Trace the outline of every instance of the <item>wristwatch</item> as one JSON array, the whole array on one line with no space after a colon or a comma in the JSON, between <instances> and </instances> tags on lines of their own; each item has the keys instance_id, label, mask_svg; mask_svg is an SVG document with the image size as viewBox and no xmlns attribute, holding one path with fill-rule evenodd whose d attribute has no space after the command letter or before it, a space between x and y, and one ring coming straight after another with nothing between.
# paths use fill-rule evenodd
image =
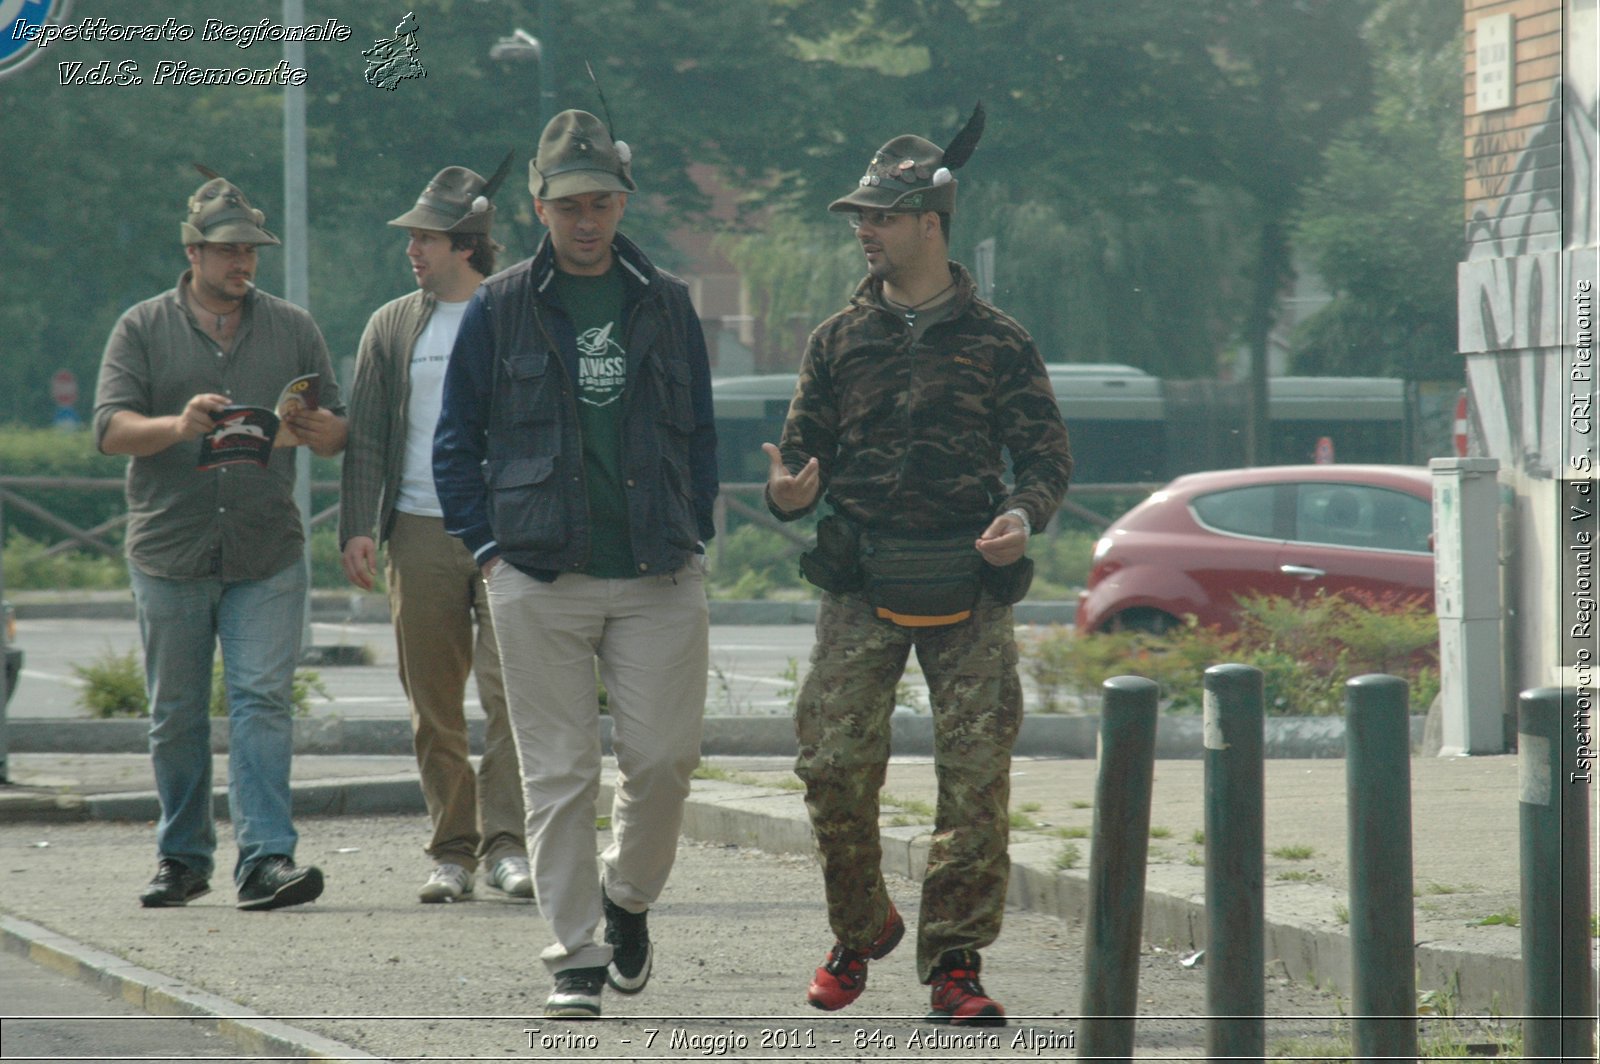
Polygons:
<instances>
[{"instance_id":1,"label":"wristwatch","mask_svg":"<svg viewBox=\"0 0 1600 1064\"><path fill-rule=\"evenodd\" d=\"M1030 521L1027 512L1020 508L1013 508L1004 512L1001 516L1015 516L1021 522L1025 536L1031 536L1032 530Z\"/></svg>"}]
</instances>

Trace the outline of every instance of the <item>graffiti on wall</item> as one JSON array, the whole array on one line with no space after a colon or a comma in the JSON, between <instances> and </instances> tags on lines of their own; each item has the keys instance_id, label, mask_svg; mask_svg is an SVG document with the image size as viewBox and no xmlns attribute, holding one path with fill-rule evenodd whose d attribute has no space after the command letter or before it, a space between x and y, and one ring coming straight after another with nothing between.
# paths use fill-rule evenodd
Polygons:
<instances>
[{"instance_id":1,"label":"graffiti on wall","mask_svg":"<svg viewBox=\"0 0 1600 1064\"><path fill-rule=\"evenodd\" d=\"M1460 346L1466 358L1476 452L1500 458L1502 465L1536 477L1551 477L1560 464L1564 403L1560 353L1567 295L1574 269L1593 271L1594 253L1574 255L1572 249L1593 249L1600 241L1595 199L1597 106L1595 85L1600 79L1596 29L1597 0L1567 0L1564 70L1544 120L1529 133L1519 152L1499 156L1502 163L1482 156L1480 179L1500 197L1492 206L1477 208L1467 226L1468 259L1459 270ZM1506 135L1489 127L1483 136L1506 141Z\"/></svg>"}]
</instances>

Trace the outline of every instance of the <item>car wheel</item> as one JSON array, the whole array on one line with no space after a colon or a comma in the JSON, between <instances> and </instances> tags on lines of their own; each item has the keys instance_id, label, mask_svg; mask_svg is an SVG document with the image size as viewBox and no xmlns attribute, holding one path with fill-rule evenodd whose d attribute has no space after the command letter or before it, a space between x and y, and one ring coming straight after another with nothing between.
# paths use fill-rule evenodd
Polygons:
<instances>
[{"instance_id":1,"label":"car wheel","mask_svg":"<svg viewBox=\"0 0 1600 1064\"><path fill-rule=\"evenodd\" d=\"M1148 607L1140 607L1126 610L1113 617L1106 627L1106 631L1137 631L1159 636L1165 634L1180 625L1178 619L1162 610Z\"/></svg>"}]
</instances>

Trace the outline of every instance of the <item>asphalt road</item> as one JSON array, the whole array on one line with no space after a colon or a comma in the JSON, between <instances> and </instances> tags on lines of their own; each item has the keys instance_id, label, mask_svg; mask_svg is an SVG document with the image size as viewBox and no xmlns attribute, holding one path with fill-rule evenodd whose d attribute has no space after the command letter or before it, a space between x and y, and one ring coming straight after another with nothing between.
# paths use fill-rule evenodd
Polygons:
<instances>
[{"instance_id":1,"label":"asphalt road","mask_svg":"<svg viewBox=\"0 0 1600 1064\"><path fill-rule=\"evenodd\" d=\"M26 652L25 666L10 706L10 715L19 718L82 718L89 714L75 703L81 682L72 668L139 649L138 624L131 620L77 619L39 619L19 622L16 643ZM789 702L785 689L793 686L791 661L803 673L814 639L811 625L712 626L708 676L708 715L787 715ZM322 666L315 669L334 700L325 702L313 695L313 713L345 717L410 718L397 676L393 633L389 624L315 624L311 628L316 647L346 646L365 647L373 664L357 666ZM467 696L470 709L478 706L475 684L469 680Z\"/></svg>"},{"instance_id":2,"label":"asphalt road","mask_svg":"<svg viewBox=\"0 0 1600 1064\"><path fill-rule=\"evenodd\" d=\"M140 910L134 896L149 870L147 833L113 823L0 826L8 909L66 936L313 1034L389 1060L583 1060L683 1059L836 1061L864 1059L1075 1060L1084 969L1080 928L1036 913L1008 912L1001 937L985 954L984 984L1014 1019L992 1042L939 1047L938 1036L952 1031L924 1023L929 993L915 978L913 936L872 968L866 994L850 1009L828 1015L804 1007L804 987L829 946L818 866L808 856L776 856L743 847L681 843L675 871L650 920L657 951L655 976L642 995L606 994L600 1023L546 1022L538 1017L551 982L536 957L547 939L534 906L481 889L475 901L445 906L420 905L422 818L393 816L302 820L303 849L323 866L329 887L319 902L273 913L240 913L224 884L183 910ZM139 1020L117 1002L84 1003L82 987L65 987L66 996L7 997L5 1056L22 1055L23 1037L49 1060L116 1055L112 1040L185 1026ZM1204 1056L1206 976L1203 966L1185 968L1178 953L1147 946L1141 958L1138 1039L1140 1056L1194 1060ZM1269 1048L1296 1039L1328 1039L1342 1002L1334 994L1268 977ZM915 926L919 887L896 876L889 889L911 928ZM107 1015L112 1020L12 1022L24 1009L55 1015ZM189 1059L173 1041L158 1059ZM231 850L228 827L221 822L219 853Z\"/></svg>"}]
</instances>

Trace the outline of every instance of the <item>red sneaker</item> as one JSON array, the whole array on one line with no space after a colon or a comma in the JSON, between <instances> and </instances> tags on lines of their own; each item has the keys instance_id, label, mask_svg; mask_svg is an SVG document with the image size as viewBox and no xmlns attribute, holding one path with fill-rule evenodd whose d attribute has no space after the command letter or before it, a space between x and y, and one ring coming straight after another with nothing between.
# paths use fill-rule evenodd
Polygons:
<instances>
[{"instance_id":1,"label":"red sneaker","mask_svg":"<svg viewBox=\"0 0 1600 1064\"><path fill-rule=\"evenodd\" d=\"M884 958L899 944L905 932L904 922L891 902L887 919L879 935L865 951L856 951L836 941L823 967L817 968L807 994L807 1003L820 1010L832 1011L844 1008L856 1000L866 988L867 961Z\"/></svg>"},{"instance_id":2,"label":"red sneaker","mask_svg":"<svg viewBox=\"0 0 1600 1064\"><path fill-rule=\"evenodd\" d=\"M975 950L952 950L942 955L930 981L932 989L932 1008L927 1018L929 1022L939 1024L982 1026L1006 1026L1005 1011L999 1003L987 996L978 979L981 961Z\"/></svg>"}]
</instances>

